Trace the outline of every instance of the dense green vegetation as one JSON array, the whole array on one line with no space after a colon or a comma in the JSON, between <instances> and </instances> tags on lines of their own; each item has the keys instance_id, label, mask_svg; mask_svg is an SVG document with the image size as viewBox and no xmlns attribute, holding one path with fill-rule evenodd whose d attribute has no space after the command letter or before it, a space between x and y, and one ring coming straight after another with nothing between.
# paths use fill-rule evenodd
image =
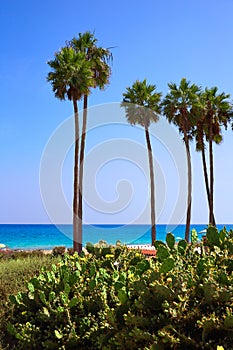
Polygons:
<instances>
[{"instance_id":1,"label":"dense green vegetation","mask_svg":"<svg viewBox=\"0 0 233 350\"><path fill-rule=\"evenodd\" d=\"M0 253L0 350L1 348L1 342L6 334L6 324L10 313L12 308L8 303L8 299L10 294L16 294L20 291L26 291L26 284L34 275L38 274L42 267L49 269L51 268L52 263L56 263L59 259L52 256L43 254L44 253L40 251L28 252L13 252L6 254L4 253Z\"/></svg>"},{"instance_id":2,"label":"dense green vegetation","mask_svg":"<svg viewBox=\"0 0 233 350\"><path fill-rule=\"evenodd\" d=\"M89 244L87 256L67 255L59 262L54 263L50 268L45 268L28 282L26 290L10 297L9 309L14 305L12 313L8 315L7 333L9 334L6 340L11 348L22 349L187 349L217 349L218 345L232 350L233 334L233 283L233 232L218 231L213 227L209 227L205 242L197 242L197 234L193 232L191 245L182 239L176 246L172 233L167 235L166 242L156 241L157 256L153 259L148 259L136 250L129 250L123 246L109 247L104 245L96 247Z\"/></svg>"}]
</instances>

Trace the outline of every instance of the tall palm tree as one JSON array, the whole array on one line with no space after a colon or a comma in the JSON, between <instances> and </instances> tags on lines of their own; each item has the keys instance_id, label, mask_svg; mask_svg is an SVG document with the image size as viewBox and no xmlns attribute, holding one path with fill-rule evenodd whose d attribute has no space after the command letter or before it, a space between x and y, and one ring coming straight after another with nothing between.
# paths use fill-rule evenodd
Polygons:
<instances>
[{"instance_id":1,"label":"tall palm tree","mask_svg":"<svg viewBox=\"0 0 233 350\"><path fill-rule=\"evenodd\" d=\"M127 87L125 93L123 93L123 101L122 106L124 106L126 110L126 117L130 124L138 124L144 127L147 146L149 163L150 177L151 203L151 234L152 246L156 238L156 224L155 201L155 191L154 178L153 157L151 143L150 138L149 127L151 122L157 122L159 118L160 110L160 103L162 94L156 91L156 86L154 85L147 84L146 79L141 82L137 80L131 87Z\"/></svg>"},{"instance_id":2,"label":"tall palm tree","mask_svg":"<svg viewBox=\"0 0 233 350\"><path fill-rule=\"evenodd\" d=\"M229 100L230 96L229 94L222 93L218 94L218 87L213 87L209 89L207 87L201 95L203 120L202 129L203 132L209 145L209 200L209 225L215 225L214 210L214 170L213 147L213 142L219 144L223 140L221 127L223 126L226 128L232 117L232 106Z\"/></svg>"},{"instance_id":3,"label":"tall palm tree","mask_svg":"<svg viewBox=\"0 0 233 350\"><path fill-rule=\"evenodd\" d=\"M209 209L210 207L210 191L208 174L206 158L206 154L205 135L206 131L205 124L205 115L201 113L201 108L200 111L200 115L197 121L194 132L194 135L196 139L196 151L201 153L203 170L206 190L208 203ZM213 221L214 225L216 225L215 218L213 215Z\"/></svg>"},{"instance_id":4,"label":"tall palm tree","mask_svg":"<svg viewBox=\"0 0 233 350\"><path fill-rule=\"evenodd\" d=\"M74 251L82 252L82 238L79 234L78 227L78 170L79 144L79 123L78 102L82 97L84 95L88 95L90 86L92 86L92 72L90 64L86 59L85 54L81 52L77 52L71 47L66 46L56 53L54 59L49 61L48 64L52 70L47 77L47 81L51 83L53 91L56 97L62 100L68 99L73 102L75 129L75 143L74 166L74 182L73 205L73 245Z\"/></svg>"},{"instance_id":5,"label":"tall palm tree","mask_svg":"<svg viewBox=\"0 0 233 350\"><path fill-rule=\"evenodd\" d=\"M183 135L183 139L185 144L187 158L188 176L188 190L187 205L186 222L185 239L189 241L190 228L191 216L192 194L192 176L191 159L190 148L189 144L192 137L193 130L197 116L196 113L198 106L198 96L200 92L200 87L194 84L192 84L184 78L182 78L179 87L174 83L167 84L170 90L168 94L166 95L162 104L163 112L169 122L174 124L179 128L179 132Z\"/></svg>"},{"instance_id":6,"label":"tall palm tree","mask_svg":"<svg viewBox=\"0 0 233 350\"><path fill-rule=\"evenodd\" d=\"M103 90L109 82L109 78L111 73L110 67L108 63L112 60L112 55L109 49L97 46L97 40L91 32L88 31L82 34L80 32L78 38L74 37L68 44L77 54L84 54L86 61L90 64L90 68L92 73L92 80L90 88L94 88L98 87ZM79 217L78 224L79 237L82 237L82 229L83 207L83 183L84 161L84 156L86 136L87 119L87 115L88 99L89 90L84 94L83 111L83 121L82 128L81 143L79 163L79 184L78 217Z\"/></svg>"}]
</instances>

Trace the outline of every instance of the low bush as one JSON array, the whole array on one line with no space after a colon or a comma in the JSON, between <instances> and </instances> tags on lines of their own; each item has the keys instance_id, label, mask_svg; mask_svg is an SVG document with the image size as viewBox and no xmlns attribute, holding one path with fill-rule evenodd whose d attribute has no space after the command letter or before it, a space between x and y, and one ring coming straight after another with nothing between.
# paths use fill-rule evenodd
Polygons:
<instances>
[{"instance_id":1,"label":"low bush","mask_svg":"<svg viewBox=\"0 0 233 350\"><path fill-rule=\"evenodd\" d=\"M7 329L11 337L10 343L18 349L132 349L158 350L167 349L233 349L233 276L233 232L219 231L209 226L205 242L196 243L195 237L190 245L182 239L177 245L172 234L167 235L166 242L156 241L155 246L157 251L155 259L146 259L138 250L129 250L125 247L92 246L88 246L89 255L65 255L62 261L52 265L52 269L43 269L38 276L31 279L27 286L27 291L9 297L14 307Z\"/></svg>"},{"instance_id":2,"label":"low bush","mask_svg":"<svg viewBox=\"0 0 233 350\"><path fill-rule=\"evenodd\" d=\"M64 246L57 246L53 248L52 253L53 256L64 256L64 255L67 251L66 247Z\"/></svg>"},{"instance_id":3,"label":"low bush","mask_svg":"<svg viewBox=\"0 0 233 350\"><path fill-rule=\"evenodd\" d=\"M43 250L37 249L39 250L10 250L2 251L0 254L0 262L6 260L14 260L21 259L29 257L29 258L36 257L42 257L45 255Z\"/></svg>"}]
</instances>

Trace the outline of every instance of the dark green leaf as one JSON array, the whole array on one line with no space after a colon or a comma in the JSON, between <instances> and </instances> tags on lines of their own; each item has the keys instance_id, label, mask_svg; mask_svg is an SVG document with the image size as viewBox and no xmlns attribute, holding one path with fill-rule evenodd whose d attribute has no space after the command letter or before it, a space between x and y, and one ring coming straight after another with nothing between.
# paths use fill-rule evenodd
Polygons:
<instances>
[{"instance_id":1,"label":"dark green leaf","mask_svg":"<svg viewBox=\"0 0 233 350\"><path fill-rule=\"evenodd\" d=\"M121 303L121 304L125 304L127 302L128 298L127 294L125 290L122 289L118 291L118 297Z\"/></svg>"},{"instance_id":2,"label":"dark green leaf","mask_svg":"<svg viewBox=\"0 0 233 350\"><path fill-rule=\"evenodd\" d=\"M71 308L76 306L78 303L78 299L79 298L75 297L71 299L69 303L69 307Z\"/></svg>"},{"instance_id":3,"label":"dark green leaf","mask_svg":"<svg viewBox=\"0 0 233 350\"><path fill-rule=\"evenodd\" d=\"M215 227L209 226L211 227L208 227L206 236L207 238L208 244L211 246L215 246L220 247L220 243L219 234L217 228Z\"/></svg>"},{"instance_id":4,"label":"dark green leaf","mask_svg":"<svg viewBox=\"0 0 233 350\"><path fill-rule=\"evenodd\" d=\"M197 264L197 273L199 274L203 273L204 269L205 271L206 265L206 260L204 259L200 259Z\"/></svg>"},{"instance_id":5,"label":"dark green leaf","mask_svg":"<svg viewBox=\"0 0 233 350\"><path fill-rule=\"evenodd\" d=\"M155 249L158 249L160 246L167 247L165 243L162 241L157 240L157 241L154 242Z\"/></svg>"},{"instance_id":6,"label":"dark green leaf","mask_svg":"<svg viewBox=\"0 0 233 350\"><path fill-rule=\"evenodd\" d=\"M159 271L160 273L164 273L165 274L170 271L174 268L174 262L173 258L169 257L170 258L165 259L162 264Z\"/></svg>"},{"instance_id":7,"label":"dark green leaf","mask_svg":"<svg viewBox=\"0 0 233 350\"><path fill-rule=\"evenodd\" d=\"M96 281L96 279L92 279L89 283L89 286L91 290L94 290L97 284Z\"/></svg>"},{"instance_id":8,"label":"dark green leaf","mask_svg":"<svg viewBox=\"0 0 233 350\"><path fill-rule=\"evenodd\" d=\"M172 233L168 233L166 236L166 240L167 244L170 249L173 249L175 244L175 238L173 234Z\"/></svg>"},{"instance_id":9,"label":"dark green leaf","mask_svg":"<svg viewBox=\"0 0 233 350\"><path fill-rule=\"evenodd\" d=\"M40 291L39 294L40 299L42 303L46 305L47 303L44 291Z\"/></svg>"},{"instance_id":10,"label":"dark green leaf","mask_svg":"<svg viewBox=\"0 0 233 350\"><path fill-rule=\"evenodd\" d=\"M232 329L233 327L233 316L231 315L227 316L226 317L224 320L224 326L228 329Z\"/></svg>"},{"instance_id":11,"label":"dark green leaf","mask_svg":"<svg viewBox=\"0 0 233 350\"><path fill-rule=\"evenodd\" d=\"M141 271L139 272L142 274L150 268L150 264L149 264L148 260L142 260L144 261L140 261L136 266L137 272Z\"/></svg>"},{"instance_id":12,"label":"dark green leaf","mask_svg":"<svg viewBox=\"0 0 233 350\"><path fill-rule=\"evenodd\" d=\"M157 258L161 261L163 261L169 257L170 253L167 247L165 246L160 245L157 249L156 255L156 259Z\"/></svg>"},{"instance_id":13,"label":"dark green leaf","mask_svg":"<svg viewBox=\"0 0 233 350\"><path fill-rule=\"evenodd\" d=\"M68 296L70 292L70 287L68 283L66 283L64 287L64 293Z\"/></svg>"},{"instance_id":14,"label":"dark green leaf","mask_svg":"<svg viewBox=\"0 0 233 350\"><path fill-rule=\"evenodd\" d=\"M50 303L55 299L55 295L56 296L54 291L51 291L49 294L49 301Z\"/></svg>"},{"instance_id":15,"label":"dark green leaf","mask_svg":"<svg viewBox=\"0 0 233 350\"><path fill-rule=\"evenodd\" d=\"M187 246L187 242L184 240L180 240L178 243L178 252L181 254L183 254Z\"/></svg>"}]
</instances>

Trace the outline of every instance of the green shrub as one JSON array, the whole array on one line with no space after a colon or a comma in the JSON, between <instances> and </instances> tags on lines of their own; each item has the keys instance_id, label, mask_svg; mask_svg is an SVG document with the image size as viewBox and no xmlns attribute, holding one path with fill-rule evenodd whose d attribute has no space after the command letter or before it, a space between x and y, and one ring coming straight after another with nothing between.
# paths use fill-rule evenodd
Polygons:
<instances>
[{"instance_id":1,"label":"green shrub","mask_svg":"<svg viewBox=\"0 0 233 350\"><path fill-rule=\"evenodd\" d=\"M124 349L217 349L218 345L232 350L233 336L233 289L232 278L233 264L233 231L227 233L225 229L219 232L211 226L207 232L206 243L197 243L194 232L192 243L188 244L182 240L176 245L172 234L167 234L166 243L156 240L155 245L157 252L155 259L146 259L140 252L120 246L114 247L103 244L87 247L89 256L65 255L62 261L53 265L51 270L43 269L39 276L32 278L26 287L28 291L9 297L14 306L13 314L8 326L8 330L17 349L101 349L105 350Z\"/></svg>"},{"instance_id":2,"label":"green shrub","mask_svg":"<svg viewBox=\"0 0 233 350\"><path fill-rule=\"evenodd\" d=\"M15 294L20 291L22 292L27 290L26 284L34 275L38 274L42 267L45 266L50 270L52 263L58 262L58 259L52 258L48 255L42 254L42 255L37 251L35 252L29 252L26 256L20 252L15 252L11 254L3 254L4 256L0 261L0 349L4 348L1 345L4 336L6 336L6 325L9 315L11 315L12 305L7 303L9 298L9 295L13 293Z\"/></svg>"}]
</instances>

